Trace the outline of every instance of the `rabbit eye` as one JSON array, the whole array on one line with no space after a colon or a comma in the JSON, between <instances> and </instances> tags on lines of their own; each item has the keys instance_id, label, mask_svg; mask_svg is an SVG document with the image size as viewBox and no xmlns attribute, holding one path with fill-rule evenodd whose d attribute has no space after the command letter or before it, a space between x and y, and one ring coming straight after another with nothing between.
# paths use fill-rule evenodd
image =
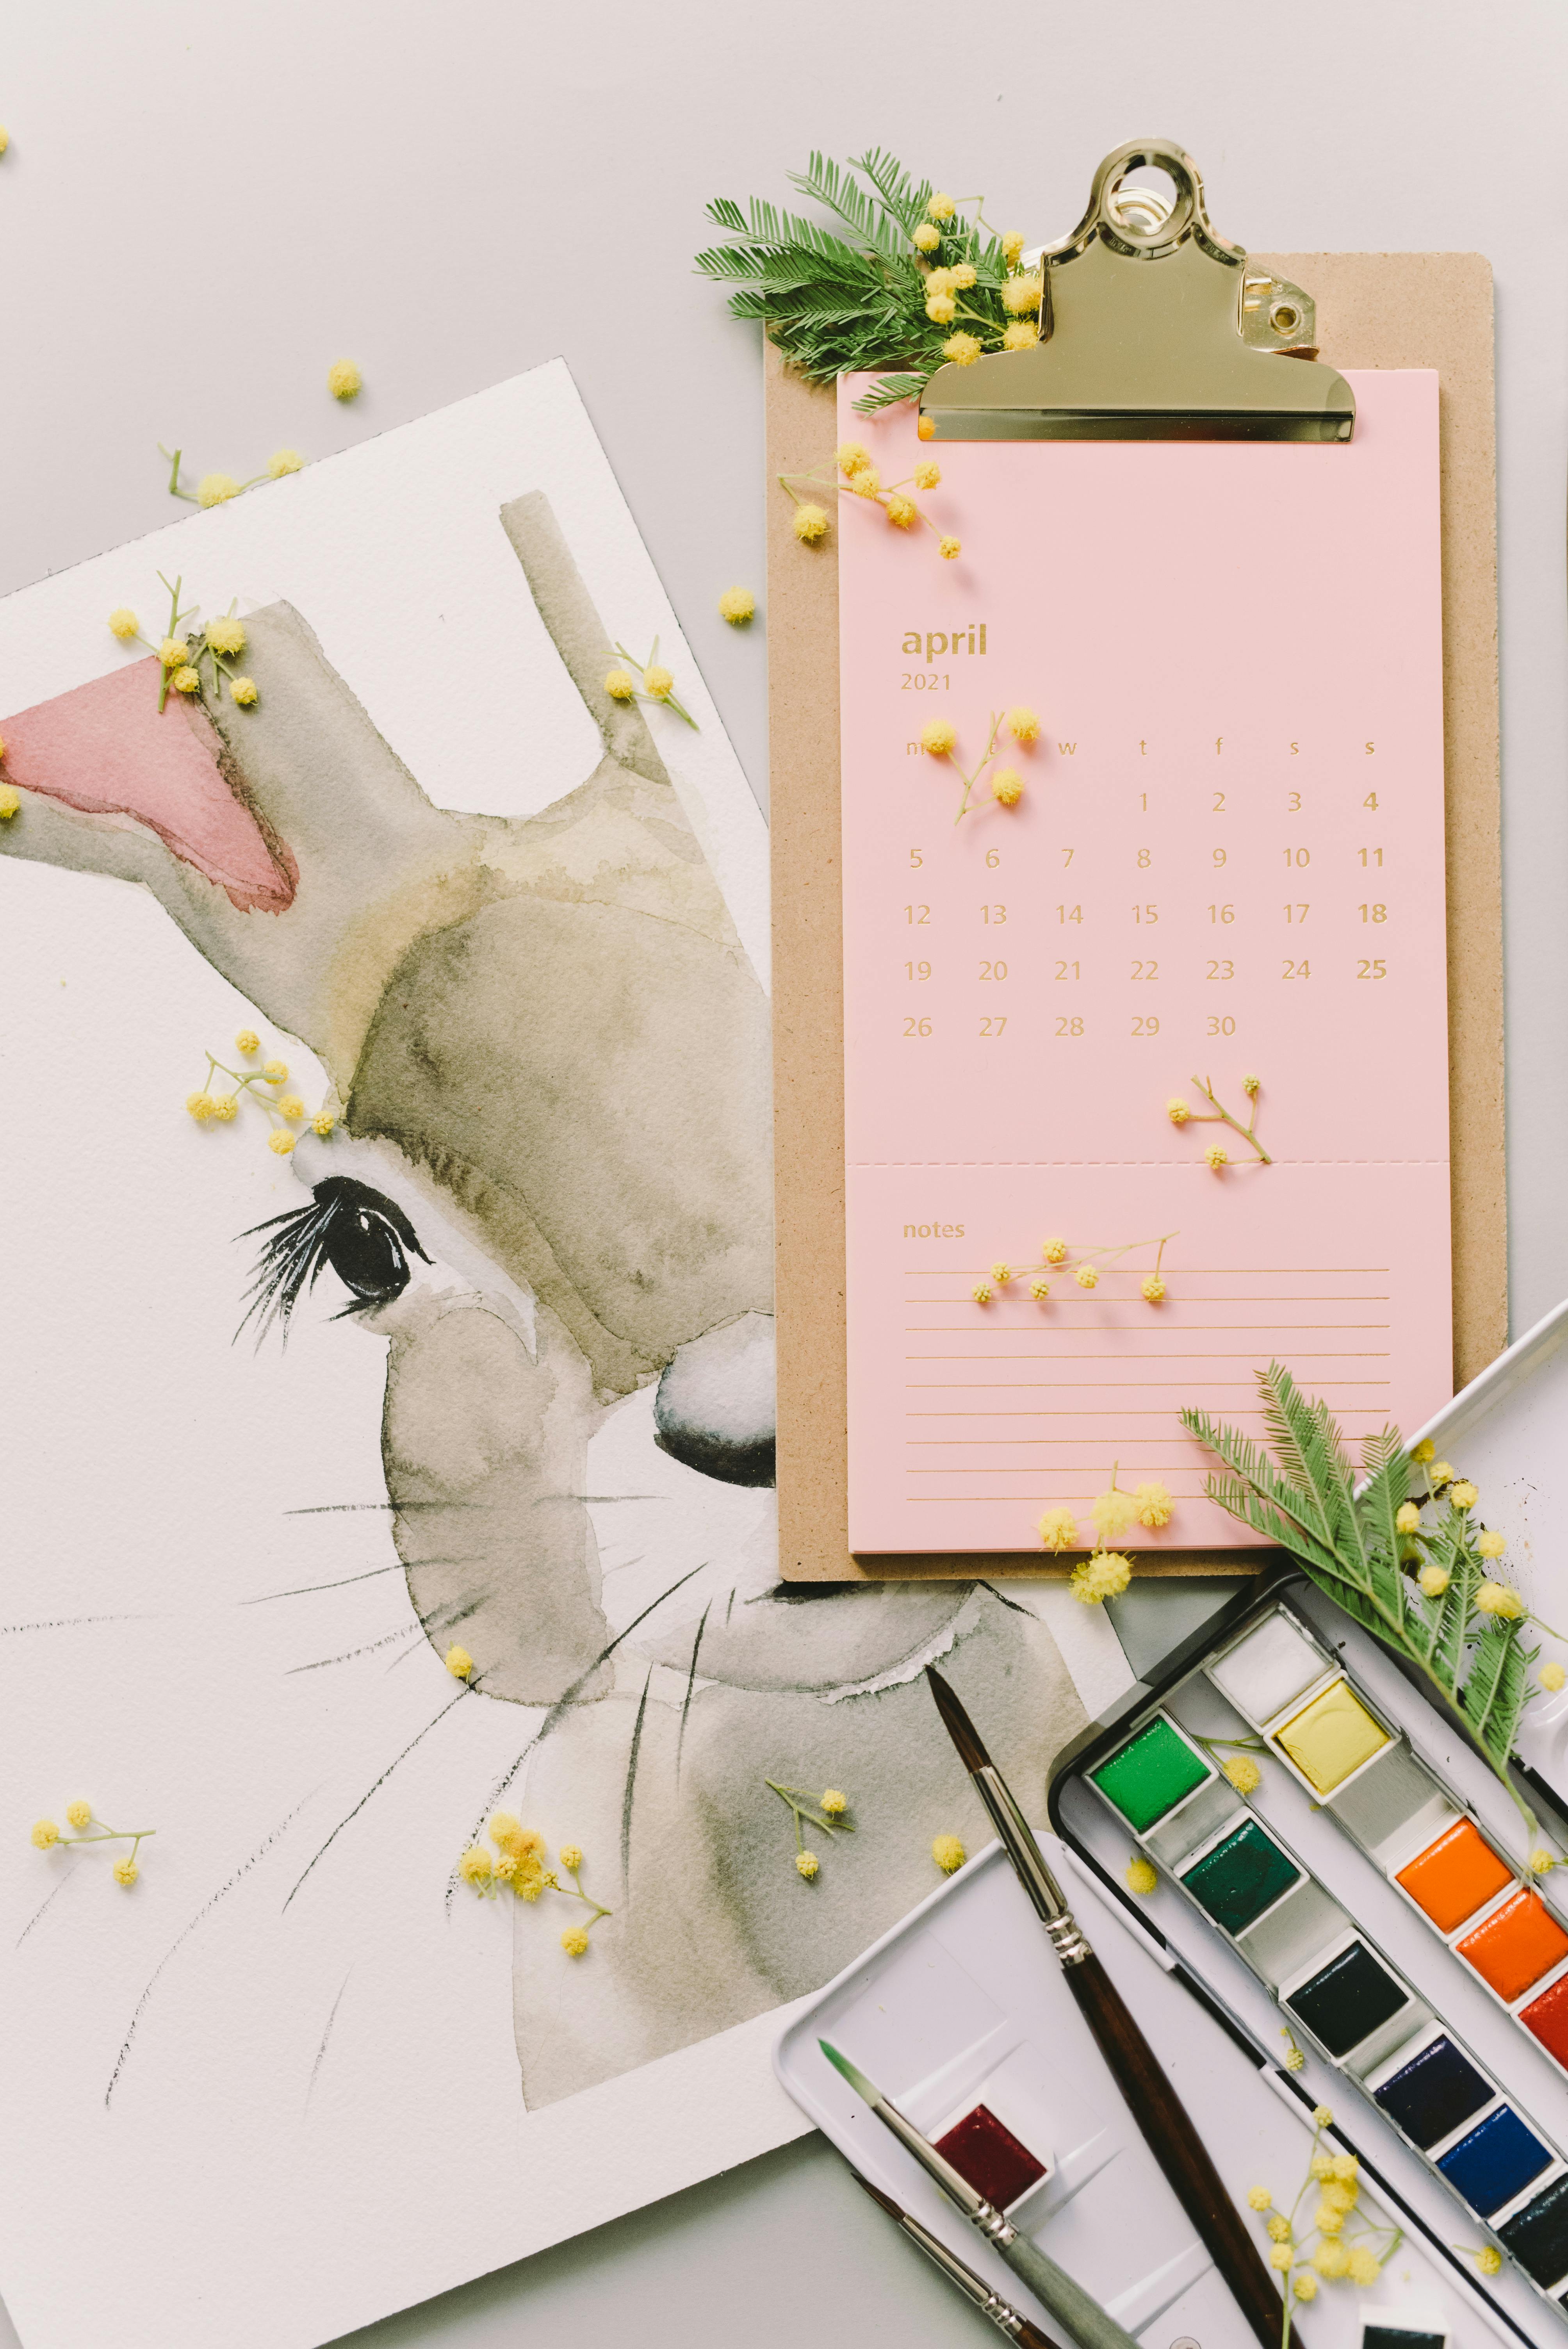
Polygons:
<instances>
[{"instance_id":1,"label":"rabbit eye","mask_svg":"<svg viewBox=\"0 0 1568 2349\"><path fill-rule=\"evenodd\" d=\"M315 1185L309 1204L252 1228L267 1234L258 1259L242 1326L256 1320L258 1343L275 1321L285 1327L302 1294L314 1286L325 1267L333 1270L352 1296L344 1314L366 1311L397 1299L409 1283L409 1254L428 1261L407 1216L393 1200L352 1178L333 1175Z\"/></svg>"}]
</instances>

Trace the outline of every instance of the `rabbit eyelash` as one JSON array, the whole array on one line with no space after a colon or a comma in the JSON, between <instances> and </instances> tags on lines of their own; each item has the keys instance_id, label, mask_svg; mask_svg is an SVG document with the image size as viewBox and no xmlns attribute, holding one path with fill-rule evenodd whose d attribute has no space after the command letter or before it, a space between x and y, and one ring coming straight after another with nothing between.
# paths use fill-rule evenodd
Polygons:
<instances>
[{"instance_id":1,"label":"rabbit eyelash","mask_svg":"<svg viewBox=\"0 0 1568 2349\"><path fill-rule=\"evenodd\" d=\"M352 1178L333 1175L316 1185L309 1203L247 1229L242 1239L266 1233L245 1298L249 1300L236 1336L254 1320L258 1346L274 1324L282 1326L285 1344L288 1322L302 1295L314 1288L324 1268L331 1268L354 1293L334 1319L368 1311L401 1292L408 1278L407 1255L429 1261L409 1221L393 1200ZM381 1252L387 1278L371 1283L345 1251L373 1237Z\"/></svg>"}]
</instances>

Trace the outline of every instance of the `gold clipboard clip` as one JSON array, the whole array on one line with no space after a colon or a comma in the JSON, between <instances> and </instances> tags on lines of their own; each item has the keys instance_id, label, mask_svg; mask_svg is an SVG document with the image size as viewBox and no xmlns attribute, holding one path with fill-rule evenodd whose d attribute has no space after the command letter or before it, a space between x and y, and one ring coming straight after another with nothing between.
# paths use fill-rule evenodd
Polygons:
<instances>
[{"instance_id":1,"label":"gold clipboard clip","mask_svg":"<svg viewBox=\"0 0 1568 2349\"><path fill-rule=\"evenodd\" d=\"M1130 142L1109 156L1096 171L1086 217L1070 236L1043 252L1039 341L1023 350L987 354L965 366L949 362L932 375L920 398L920 437L944 440L1215 440L1316 442L1349 440L1357 417L1354 393L1340 374L1314 356L1315 305L1303 290L1247 267L1245 250L1218 236L1207 220L1201 179L1191 159L1171 141L1155 139ZM1122 186L1130 171L1153 166L1168 173L1177 191L1171 204L1151 189Z\"/></svg>"}]
</instances>

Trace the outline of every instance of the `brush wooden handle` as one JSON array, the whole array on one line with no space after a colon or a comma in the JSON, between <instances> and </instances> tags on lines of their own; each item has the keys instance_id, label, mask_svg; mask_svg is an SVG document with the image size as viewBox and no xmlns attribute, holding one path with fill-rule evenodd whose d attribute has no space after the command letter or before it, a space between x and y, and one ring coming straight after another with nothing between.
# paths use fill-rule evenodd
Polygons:
<instances>
[{"instance_id":1,"label":"brush wooden handle","mask_svg":"<svg viewBox=\"0 0 1568 2349\"><path fill-rule=\"evenodd\" d=\"M1063 1973L1151 2151L1264 2349L1279 2349L1283 2314L1283 2295L1167 2075L1097 1956L1064 1963Z\"/></svg>"}]
</instances>

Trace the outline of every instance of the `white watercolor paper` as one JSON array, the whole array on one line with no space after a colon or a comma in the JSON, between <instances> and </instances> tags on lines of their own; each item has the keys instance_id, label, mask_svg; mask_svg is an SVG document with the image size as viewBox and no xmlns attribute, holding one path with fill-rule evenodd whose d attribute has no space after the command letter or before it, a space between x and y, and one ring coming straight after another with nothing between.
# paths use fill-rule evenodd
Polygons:
<instances>
[{"instance_id":1,"label":"white watercolor paper","mask_svg":"<svg viewBox=\"0 0 1568 2349\"><path fill-rule=\"evenodd\" d=\"M0 834L0 1050L9 1133L0 1390L6 1526L0 1616L0 1923L8 2029L0 2037L0 2290L27 2349L305 2349L784 2142L803 2127L767 2062L781 2004L828 1978L928 1887L934 1828L981 1836L970 1795L925 1720L920 1666L945 1655L961 1688L1015 1688L1031 1771L1128 1677L1109 1629L1057 1588L775 1599L771 1492L755 1471L770 1299L752 1295L768 1237L751 1222L659 1317L626 1305L670 1220L622 1243L605 1159L625 1146L633 1203L675 1089L700 1081L668 1035L644 1066L588 986L554 994L544 1043L533 996L517 1002L517 1056L460 1028L471 1061L441 1079L473 1126L463 1187L404 1112L431 1044L429 953L447 989L488 952L489 920L589 906L678 930L687 959L625 1014L655 1020L661 984L707 1015L708 953L738 1006L722 1040L739 1054L767 959L766 831L566 370L558 363L15 595L0 607L0 707L24 805ZM302 841L297 903L249 910L155 843L136 816L80 813L93 779L46 709L136 660L104 625L126 603L159 635L161 570L212 615L237 596L269 677L253 739L222 710L241 762L275 738ZM352 859L377 816L345 821L355 702L428 818L488 819L467 897L363 945L351 890L293 1029L234 980L320 900L323 856ZM263 1226L336 1177L377 1184L419 1232L407 1291L356 1325L332 1271L260 1347L239 1325ZM256 1026L307 1102L368 1096L371 1050L341 1006L375 969L380 1125L273 1155L251 1109L222 1130L184 1115L210 1051ZM573 1905L480 1900L453 1880L456 1858L500 1787L503 1806L588 1853L583 1879L614 1910L580 1961L559 1947ZM579 1112L650 1121L581 1163L589 1243L557 1201L553 1241L489 1245L513 1208L506 1164L479 1181L492 1105L528 1076L505 1146L543 1153ZM657 640L699 731L656 709L634 740L593 684L609 658L559 647L573 595L639 656ZM794 1873L791 1822L762 1779L842 1782L858 1806L810 1887ZM116 1826L156 1828L130 1891L111 1881L115 1846L38 1852L26 1829L81 1795ZM554 1620L547 1546L505 1518L498 1476L524 1509L570 1506L588 1627ZM736 1142L728 1095L674 1136L684 1205ZM544 1374L582 1487L515 1461ZM470 1570L407 1548L433 1490L444 1528L466 1506L486 1526ZM593 779L603 821L543 870L535 818ZM325 678L319 800L290 693L318 659ZM402 1347L402 1446L389 1473L383 1395ZM479 1667L466 1694L441 1655L467 1638ZM582 1078L547 1118L542 1092L569 1060ZM565 588L539 552L555 530L574 567ZM713 1212L767 1178L753 1154Z\"/></svg>"}]
</instances>

